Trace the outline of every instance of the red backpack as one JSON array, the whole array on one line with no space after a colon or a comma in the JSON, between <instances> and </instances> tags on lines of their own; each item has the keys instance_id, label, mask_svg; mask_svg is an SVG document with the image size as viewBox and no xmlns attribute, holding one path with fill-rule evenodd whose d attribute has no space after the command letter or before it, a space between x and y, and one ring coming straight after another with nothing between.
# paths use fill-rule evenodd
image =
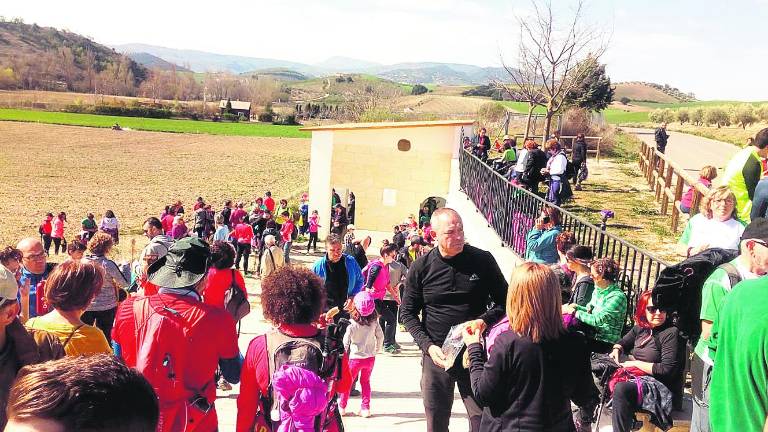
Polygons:
<instances>
[{"instance_id":1,"label":"red backpack","mask_svg":"<svg viewBox=\"0 0 768 432\"><path fill-rule=\"evenodd\" d=\"M133 304L136 338L136 369L140 371L153 387L157 395L160 409L160 415L157 428L157 432L171 432L194 431L210 410L211 405L203 395L205 388L197 390L189 389L184 384L184 373L186 369L190 345L189 331L191 324L177 311L165 303L160 296L137 298Z\"/></svg>"}]
</instances>

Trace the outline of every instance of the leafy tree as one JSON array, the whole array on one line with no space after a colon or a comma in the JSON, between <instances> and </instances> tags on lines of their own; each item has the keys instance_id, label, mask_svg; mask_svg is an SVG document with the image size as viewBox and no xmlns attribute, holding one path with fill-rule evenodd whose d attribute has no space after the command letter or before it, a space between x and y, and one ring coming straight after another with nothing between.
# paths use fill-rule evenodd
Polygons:
<instances>
[{"instance_id":1,"label":"leafy tree","mask_svg":"<svg viewBox=\"0 0 768 432\"><path fill-rule=\"evenodd\" d=\"M413 86L411 94L414 95L419 95L427 93L428 91L427 87L421 84L417 84Z\"/></svg>"},{"instance_id":2,"label":"leafy tree","mask_svg":"<svg viewBox=\"0 0 768 432\"><path fill-rule=\"evenodd\" d=\"M225 107L224 113L226 114L230 114L232 110L232 104L230 99L228 98L226 102Z\"/></svg>"},{"instance_id":3,"label":"leafy tree","mask_svg":"<svg viewBox=\"0 0 768 432\"><path fill-rule=\"evenodd\" d=\"M704 112L704 123L708 125L716 125L718 129L722 126L728 125L730 124L730 120L728 112L722 107L715 106L707 108Z\"/></svg>"},{"instance_id":4,"label":"leafy tree","mask_svg":"<svg viewBox=\"0 0 768 432\"><path fill-rule=\"evenodd\" d=\"M755 110L755 114L759 119L760 120L764 122L768 122L768 104L762 104Z\"/></svg>"},{"instance_id":5,"label":"leafy tree","mask_svg":"<svg viewBox=\"0 0 768 432\"><path fill-rule=\"evenodd\" d=\"M690 121L690 112L686 108L682 108L677 111L676 116L681 125Z\"/></svg>"},{"instance_id":6,"label":"leafy tree","mask_svg":"<svg viewBox=\"0 0 768 432\"><path fill-rule=\"evenodd\" d=\"M656 109L649 114L649 121L656 123L672 123L675 119L675 114L672 110L668 109Z\"/></svg>"},{"instance_id":7,"label":"leafy tree","mask_svg":"<svg viewBox=\"0 0 768 432\"><path fill-rule=\"evenodd\" d=\"M631 101L631 99L625 96L622 96L620 100L621 104L626 105L630 103Z\"/></svg>"},{"instance_id":8,"label":"leafy tree","mask_svg":"<svg viewBox=\"0 0 768 432\"><path fill-rule=\"evenodd\" d=\"M579 81L566 95L566 104L595 111L602 111L612 102L615 89L611 87L611 81L605 71L605 65L598 64L593 58L588 58L581 63L573 73L578 77Z\"/></svg>"},{"instance_id":9,"label":"leafy tree","mask_svg":"<svg viewBox=\"0 0 768 432\"><path fill-rule=\"evenodd\" d=\"M735 107L733 111L732 119L735 120L732 122L740 125L744 129L749 126L757 122L758 118L755 114L753 106L750 104L744 103L746 104L740 104Z\"/></svg>"},{"instance_id":10,"label":"leafy tree","mask_svg":"<svg viewBox=\"0 0 768 432\"><path fill-rule=\"evenodd\" d=\"M693 108L690 112L690 122L697 126L702 125L704 120L704 109L700 107L695 107L697 108Z\"/></svg>"}]
</instances>

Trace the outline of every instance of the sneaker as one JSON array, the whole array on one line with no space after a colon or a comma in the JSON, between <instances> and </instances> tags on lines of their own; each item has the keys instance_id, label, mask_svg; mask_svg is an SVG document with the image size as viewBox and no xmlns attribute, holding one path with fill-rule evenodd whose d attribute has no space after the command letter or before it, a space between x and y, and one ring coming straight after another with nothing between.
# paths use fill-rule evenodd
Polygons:
<instances>
[{"instance_id":1,"label":"sneaker","mask_svg":"<svg viewBox=\"0 0 768 432\"><path fill-rule=\"evenodd\" d=\"M345 416L347 413L346 408L342 407L339 407L339 412L340 416Z\"/></svg>"},{"instance_id":2,"label":"sneaker","mask_svg":"<svg viewBox=\"0 0 768 432\"><path fill-rule=\"evenodd\" d=\"M229 383L222 377L217 384L217 388L220 390L224 391L228 391L232 390L232 385Z\"/></svg>"},{"instance_id":3,"label":"sneaker","mask_svg":"<svg viewBox=\"0 0 768 432\"><path fill-rule=\"evenodd\" d=\"M574 188L576 191L580 191L582 190L582 186L577 184Z\"/></svg>"},{"instance_id":4,"label":"sneaker","mask_svg":"<svg viewBox=\"0 0 768 432\"><path fill-rule=\"evenodd\" d=\"M399 344L395 342L392 346L394 346L396 349L401 350L402 348Z\"/></svg>"},{"instance_id":5,"label":"sneaker","mask_svg":"<svg viewBox=\"0 0 768 432\"><path fill-rule=\"evenodd\" d=\"M398 327L398 331L402 332L406 332L406 329L404 325L403 324L399 324Z\"/></svg>"},{"instance_id":6,"label":"sneaker","mask_svg":"<svg viewBox=\"0 0 768 432\"><path fill-rule=\"evenodd\" d=\"M361 409L360 412L360 417L367 418L371 417L371 414L369 409Z\"/></svg>"},{"instance_id":7,"label":"sneaker","mask_svg":"<svg viewBox=\"0 0 768 432\"><path fill-rule=\"evenodd\" d=\"M384 351L387 353L392 355L401 353L400 352L400 350L393 345L389 345L384 347Z\"/></svg>"}]
</instances>

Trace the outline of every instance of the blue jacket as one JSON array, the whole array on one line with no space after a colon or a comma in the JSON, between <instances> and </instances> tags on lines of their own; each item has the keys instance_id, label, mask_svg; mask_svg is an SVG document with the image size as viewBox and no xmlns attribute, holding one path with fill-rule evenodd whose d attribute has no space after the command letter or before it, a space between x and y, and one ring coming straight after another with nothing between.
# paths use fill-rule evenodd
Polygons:
<instances>
[{"instance_id":1,"label":"blue jacket","mask_svg":"<svg viewBox=\"0 0 768 432\"><path fill-rule=\"evenodd\" d=\"M526 260L538 263L547 264L554 264L558 262L559 258L556 247L556 238L562 232L562 227L558 225L550 229L546 230L531 229L526 237Z\"/></svg>"},{"instance_id":2,"label":"blue jacket","mask_svg":"<svg viewBox=\"0 0 768 432\"><path fill-rule=\"evenodd\" d=\"M364 282L360 267L352 256L343 253L341 258L345 260L345 266L348 276L347 295L351 298L361 290ZM311 270L322 279L325 281L326 275L326 267L327 255L325 255L317 260Z\"/></svg>"}]
</instances>

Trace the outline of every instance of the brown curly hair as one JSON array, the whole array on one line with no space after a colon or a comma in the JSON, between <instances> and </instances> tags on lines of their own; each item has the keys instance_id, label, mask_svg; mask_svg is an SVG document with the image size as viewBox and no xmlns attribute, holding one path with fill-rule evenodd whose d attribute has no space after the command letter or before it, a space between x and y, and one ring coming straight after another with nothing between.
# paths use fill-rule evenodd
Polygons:
<instances>
[{"instance_id":1,"label":"brown curly hair","mask_svg":"<svg viewBox=\"0 0 768 432\"><path fill-rule=\"evenodd\" d=\"M614 259L610 258L599 258L594 261L591 266L594 271L603 278L609 281L614 282L618 281L619 271L619 265Z\"/></svg>"},{"instance_id":2,"label":"brown curly hair","mask_svg":"<svg viewBox=\"0 0 768 432\"><path fill-rule=\"evenodd\" d=\"M45 297L49 305L56 309L64 311L74 311L87 308L93 299L99 292L103 284L104 272L101 266L90 262L66 261L57 266L50 274L45 285Z\"/></svg>"},{"instance_id":3,"label":"brown curly hair","mask_svg":"<svg viewBox=\"0 0 768 432\"><path fill-rule=\"evenodd\" d=\"M7 246L0 251L0 263L5 263L13 259L20 262L22 258L22 254L20 250L15 248L11 246Z\"/></svg>"},{"instance_id":4,"label":"brown curly hair","mask_svg":"<svg viewBox=\"0 0 768 432\"><path fill-rule=\"evenodd\" d=\"M325 305L326 298L322 280L308 269L296 267L282 267L265 278L262 282L262 291L261 298L264 316L275 324L309 324L317 320Z\"/></svg>"},{"instance_id":5,"label":"brown curly hair","mask_svg":"<svg viewBox=\"0 0 768 432\"><path fill-rule=\"evenodd\" d=\"M94 235L88 242L87 247L88 251L93 255L102 256L106 254L113 247L114 241L111 235L107 233L102 231L97 231Z\"/></svg>"},{"instance_id":6,"label":"brown curly hair","mask_svg":"<svg viewBox=\"0 0 768 432\"><path fill-rule=\"evenodd\" d=\"M572 247L576 245L577 241L574 234L569 231L564 231L557 235L555 242L557 251L564 254Z\"/></svg>"}]
</instances>

